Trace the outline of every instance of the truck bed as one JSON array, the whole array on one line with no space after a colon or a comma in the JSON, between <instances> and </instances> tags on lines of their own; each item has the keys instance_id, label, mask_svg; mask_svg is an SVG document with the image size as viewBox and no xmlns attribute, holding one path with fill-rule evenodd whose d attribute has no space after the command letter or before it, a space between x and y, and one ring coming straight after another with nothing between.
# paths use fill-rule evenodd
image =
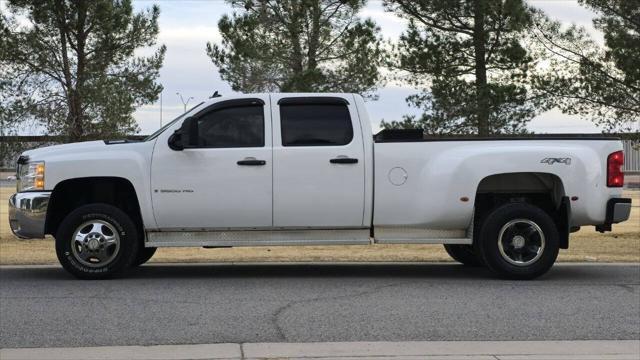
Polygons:
<instances>
[{"instance_id":1,"label":"truck bed","mask_svg":"<svg viewBox=\"0 0 640 360\"><path fill-rule=\"evenodd\" d=\"M618 137L606 134L594 133L579 133L557 134L499 134L486 137L481 137L477 135L433 135L425 134L422 129L384 129L374 135L374 142L379 143L410 142L447 141L483 141L506 140L622 140Z\"/></svg>"}]
</instances>

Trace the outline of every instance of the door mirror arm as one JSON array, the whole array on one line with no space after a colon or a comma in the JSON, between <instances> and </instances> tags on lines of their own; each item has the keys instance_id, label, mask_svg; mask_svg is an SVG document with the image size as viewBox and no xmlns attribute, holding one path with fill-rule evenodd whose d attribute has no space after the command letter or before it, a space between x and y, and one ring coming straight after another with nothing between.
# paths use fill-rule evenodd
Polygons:
<instances>
[{"instance_id":1,"label":"door mirror arm","mask_svg":"<svg viewBox=\"0 0 640 360\"><path fill-rule=\"evenodd\" d=\"M187 117L183 122L180 128L178 129L169 137L168 142L169 147L173 150L178 151L184 150L186 148L192 148L197 146L198 134L197 123L197 119L191 117Z\"/></svg>"},{"instance_id":2,"label":"door mirror arm","mask_svg":"<svg viewBox=\"0 0 640 360\"><path fill-rule=\"evenodd\" d=\"M180 132L180 129L178 129L169 137L168 142L168 144L169 148L175 151L181 151L185 148L184 147L182 143L182 136Z\"/></svg>"}]
</instances>

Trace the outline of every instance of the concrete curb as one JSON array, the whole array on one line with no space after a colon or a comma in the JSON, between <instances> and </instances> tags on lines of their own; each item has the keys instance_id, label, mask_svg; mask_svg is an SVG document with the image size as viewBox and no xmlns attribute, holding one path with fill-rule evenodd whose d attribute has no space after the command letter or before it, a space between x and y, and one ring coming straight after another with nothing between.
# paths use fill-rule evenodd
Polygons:
<instances>
[{"instance_id":1,"label":"concrete curb","mask_svg":"<svg viewBox=\"0 0 640 360\"><path fill-rule=\"evenodd\" d=\"M538 360L607 359L611 360L638 359L640 355L640 340L599 340L595 341L463 341L365 342L297 343L271 343L172 345L94 347L86 348L26 348L0 349L0 359L7 360L40 359L45 360L81 360L143 359L154 360L201 359L261 359L268 358L291 359L361 359L365 358L388 359L420 359L429 355L429 359L502 360Z\"/></svg>"},{"instance_id":2,"label":"concrete curb","mask_svg":"<svg viewBox=\"0 0 640 360\"><path fill-rule=\"evenodd\" d=\"M242 359L240 344L201 344L199 345L165 345L143 346L116 346L94 347L60 348L24 348L0 349L0 360L26 360L30 359L53 360L122 360L126 359L135 360L156 360L205 359Z\"/></svg>"}]
</instances>

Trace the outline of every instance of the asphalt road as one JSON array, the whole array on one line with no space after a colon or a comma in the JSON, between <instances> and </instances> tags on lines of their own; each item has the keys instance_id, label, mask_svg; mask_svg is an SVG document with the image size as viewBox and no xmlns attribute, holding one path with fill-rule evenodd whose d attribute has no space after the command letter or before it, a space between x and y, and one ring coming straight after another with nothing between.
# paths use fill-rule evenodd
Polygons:
<instances>
[{"instance_id":1,"label":"asphalt road","mask_svg":"<svg viewBox=\"0 0 640 360\"><path fill-rule=\"evenodd\" d=\"M57 347L245 342L386 341L432 340L619 340L640 338L640 265L557 265L550 273L536 281L520 282L493 279L484 269L470 269L454 264L389 265L154 265L141 267L126 278L106 281L78 281L58 267L0 268L0 347Z\"/></svg>"}]
</instances>

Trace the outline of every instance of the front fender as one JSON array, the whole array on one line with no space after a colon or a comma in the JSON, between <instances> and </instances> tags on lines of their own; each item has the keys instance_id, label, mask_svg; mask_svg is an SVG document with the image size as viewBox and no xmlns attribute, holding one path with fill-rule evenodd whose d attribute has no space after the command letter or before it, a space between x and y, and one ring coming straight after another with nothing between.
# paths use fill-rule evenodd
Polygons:
<instances>
[{"instance_id":1,"label":"front fender","mask_svg":"<svg viewBox=\"0 0 640 360\"><path fill-rule=\"evenodd\" d=\"M153 150L154 140L149 142L127 143L109 145L96 149L71 153L54 153L44 157L45 165L45 187L51 191L56 185L66 180L89 177L119 177L127 180L134 186L145 228L156 227L151 205L150 182L149 178L150 174L151 155Z\"/></svg>"}]
</instances>

